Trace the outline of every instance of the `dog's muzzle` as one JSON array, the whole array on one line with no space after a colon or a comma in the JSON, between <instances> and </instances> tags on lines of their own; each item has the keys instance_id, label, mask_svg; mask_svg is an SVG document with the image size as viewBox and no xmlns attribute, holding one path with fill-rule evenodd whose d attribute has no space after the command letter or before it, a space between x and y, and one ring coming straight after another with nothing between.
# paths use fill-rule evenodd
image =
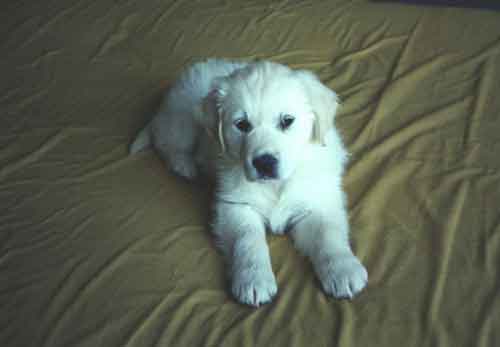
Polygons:
<instances>
[{"instance_id":1,"label":"dog's muzzle","mask_svg":"<svg viewBox=\"0 0 500 347\"><path fill-rule=\"evenodd\" d=\"M278 159L274 156L270 154L264 154L254 158L252 161L252 164L255 168L258 174L260 179L276 179L278 176Z\"/></svg>"}]
</instances>

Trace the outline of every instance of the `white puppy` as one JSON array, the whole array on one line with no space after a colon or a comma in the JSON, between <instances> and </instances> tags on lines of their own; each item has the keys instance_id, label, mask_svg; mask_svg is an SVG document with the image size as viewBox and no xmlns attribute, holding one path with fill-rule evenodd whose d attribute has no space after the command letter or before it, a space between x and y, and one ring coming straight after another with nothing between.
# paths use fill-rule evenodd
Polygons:
<instances>
[{"instance_id":1,"label":"white puppy","mask_svg":"<svg viewBox=\"0 0 500 347\"><path fill-rule=\"evenodd\" d=\"M267 62L244 63L217 59L212 59L192 65L184 71L167 95L159 111L131 145L130 152L134 153L152 144L174 172L189 179L195 178L198 174L215 175L217 184L213 230L219 245L229 263L233 294L240 302L255 306L270 301L277 292L277 287L265 235L266 230L279 235L289 230L297 248L310 258L325 291L338 298L351 298L366 286L367 272L350 248L348 237L349 226L344 193L341 182L347 154L334 125L334 117L338 104L336 94L320 82L312 73L302 70L295 71L277 63Z\"/></svg>"}]
</instances>

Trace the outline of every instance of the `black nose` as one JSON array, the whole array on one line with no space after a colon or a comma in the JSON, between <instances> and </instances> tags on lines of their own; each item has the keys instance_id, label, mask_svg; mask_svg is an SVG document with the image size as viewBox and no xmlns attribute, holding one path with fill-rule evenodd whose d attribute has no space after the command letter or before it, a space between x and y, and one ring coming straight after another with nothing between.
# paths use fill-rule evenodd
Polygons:
<instances>
[{"instance_id":1,"label":"black nose","mask_svg":"<svg viewBox=\"0 0 500 347\"><path fill-rule=\"evenodd\" d=\"M277 158L272 155L268 154L263 154L253 159L252 162L253 165L256 169L259 174L262 178L276 178L277 174L276 170L278 161Z\"/></svg>"}]
</instances>

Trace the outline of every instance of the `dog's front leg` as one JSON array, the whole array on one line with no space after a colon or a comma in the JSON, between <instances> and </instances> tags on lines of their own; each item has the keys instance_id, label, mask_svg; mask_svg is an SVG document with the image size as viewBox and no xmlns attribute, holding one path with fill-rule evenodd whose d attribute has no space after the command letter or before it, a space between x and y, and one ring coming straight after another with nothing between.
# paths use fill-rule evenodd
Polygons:
<instances>
[{"instance_id":1,"label":"dog's front leg","mask_svg":"<svg viewBox=\"0 0 500 347\"><path fill-rule=\"evenodd\" d=\"M310 214L298 223L295 227L292 233L296 247L311 259L312 263L326 293L337 298L352 298L366 286L368 277L366 269L352 251L348 239L348 226L347 215L343 207L337 207L337 209L329 213L317 211Z\"/></svg>"},{"instance_id":2,"label":"dog's front leg","mask_svg":"<svg viewBox=\"0 0 500 347\"><path fill-rule=\"evenodd\" d=\"M257 306L270 301L277 292L276 280L272 270L268 246L266 241L265 228L262 217L249 206L240 204L218 203L216 209L216 219L214 225L214 232L217 237L218 244L224 253L230 268L232 292L237 300L248 305Z\"/></svg>"}]
</instances>

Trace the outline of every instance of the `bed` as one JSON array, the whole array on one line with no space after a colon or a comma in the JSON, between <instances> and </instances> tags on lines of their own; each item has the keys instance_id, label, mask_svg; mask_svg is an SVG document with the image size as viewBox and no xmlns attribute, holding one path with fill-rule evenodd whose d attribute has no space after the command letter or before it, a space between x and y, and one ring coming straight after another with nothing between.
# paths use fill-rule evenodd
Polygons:
<instances>
[{"instance_id":1,"label":"bed","mask_svg":"<svg viewBox=\"0 0 500 347\"><path fill-rule=\"evenodd\" d=\"M6 2L1 5L0 119L0 347L99 346L105 347L194 346L441 346L499 346L500 335L500 12L477 9L422 6L363 0L295 1L54 0ZM213 56L237 59L266 59L314 71L343 101L336 122L351 155L345 179L354 250L369 271L369 286L352 301L331 299L324 294L308 260L297 253L288 237L269 236L270 252L280 291L274 301L257 309L238 304L231 296L221 256L215 249L209 229L211 185L191 185L169 173L152 149L130 157L126 150L135 133L151 118L170 83L189 63Z\"/></svg>"}]
</instances>

